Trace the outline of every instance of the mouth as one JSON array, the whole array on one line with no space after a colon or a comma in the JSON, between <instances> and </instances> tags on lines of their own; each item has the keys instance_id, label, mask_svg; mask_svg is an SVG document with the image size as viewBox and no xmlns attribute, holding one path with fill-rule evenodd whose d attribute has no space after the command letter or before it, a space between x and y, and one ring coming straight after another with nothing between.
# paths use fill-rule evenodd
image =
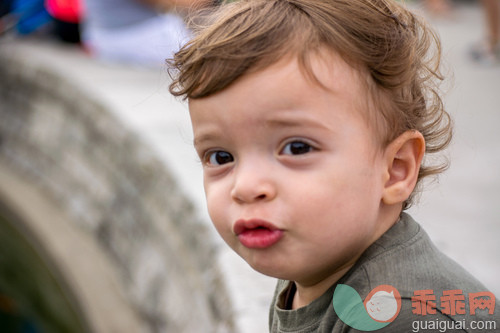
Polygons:
<instances>
[{"instance_id":1,"label":"mouth","mask_svg":"<svg viewBox=\"0 0 500 333\"><path fill-rule=\"evenodd\" d=\"M255 219L247 220L239 219L234 226L234 232L243 246L253 249L264 249L270 247L279 241L283 235L283 231L272 224L266 221Z\"/></svg>"}]
</instances>

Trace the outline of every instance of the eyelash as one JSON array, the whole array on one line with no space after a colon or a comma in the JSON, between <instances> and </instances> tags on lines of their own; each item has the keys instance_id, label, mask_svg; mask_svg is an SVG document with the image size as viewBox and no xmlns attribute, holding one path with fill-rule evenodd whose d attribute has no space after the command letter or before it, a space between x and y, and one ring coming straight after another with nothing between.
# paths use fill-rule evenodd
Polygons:
<instances>
[{"instance_id":1,"label":"eyelash","mask_svg":"<svg viewBox=\"0 0 500 333\"><path fill-rule=\"evenodd\" d=\"M229 152L221 150L213 150L206 152L203 156L203 163L210 166L220 166L234 161L234 157ZM222 154L226 155L221 158L225 158L230 160L220 163L222 162L216 160L212 161L213 158L217 159L217 155L215 154Z\"/></svg>"},{"instance_id":2,"label":"eyelash","mask_svg":"<svg viewBox=\"0 0 500 333\"><path fill-rule=\"evenodd\" d=\"M315 149L312 145L307 142L306 142L302 140L296 139L286 143L283 147L280 152L280 154L287 155L295 156L298 155L303 155L311 152ZM295 144L296 145L295 149L299 149L302 151L300 151L293 153L292 149L294 149L295 148L291 146ZM284 153L287 149L288 147L290 151L289 153ZM297 147L297 143L301 145L301 147ZM303 150L305 147L305 151Z\"/></svg>"}]
</instances>

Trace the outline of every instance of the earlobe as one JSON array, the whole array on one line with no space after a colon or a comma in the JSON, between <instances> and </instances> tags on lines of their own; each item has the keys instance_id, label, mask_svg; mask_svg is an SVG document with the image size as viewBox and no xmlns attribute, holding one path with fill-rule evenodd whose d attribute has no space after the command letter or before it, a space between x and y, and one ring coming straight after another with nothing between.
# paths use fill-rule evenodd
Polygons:
<instances>
[{"instance_id":1,"label":"earlobe","mask_svg":"<svg viewBox=\"0 0 500 333\"><path fill-rule=\"evenodd\" d=\"M406 131L389 144L386 149L385 154L387 165L387 169L385 185L382 199L385 204L389 205L403 203L410 195L415 187L417 181L421 163L425 152L425 140L421 132L415 131Z\"/></svg>"}]
</instances>

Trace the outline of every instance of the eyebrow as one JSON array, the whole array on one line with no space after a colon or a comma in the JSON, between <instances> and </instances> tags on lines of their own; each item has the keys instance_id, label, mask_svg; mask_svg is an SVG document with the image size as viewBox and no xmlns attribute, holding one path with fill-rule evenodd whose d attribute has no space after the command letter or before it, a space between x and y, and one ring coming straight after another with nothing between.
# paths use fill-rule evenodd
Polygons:
<instances>
[{"instance_id":1,"label":"eyebrow","mask_svg":"<svg viewBox=\"0 0 500 333\"><path fill-rule=\"evenodd\" d=\"M300 117L292 118L288 117L286 118L282 118L278 117L278 118L269 119L266 123L267 126L272 127L280 127L297 128L306 126L310 127L314 127L320 129L328 129L328 127L323 123L316 120L310 119L306 117Z\"/></svg>"},{"instance_id":2,"label":"eyebrow","mask_svg":"<svg viewBox=\"0 0 500 333\"><path fill-rule=\"evenodd\" d=\"M313 127L319 129L328 130L329 128L323 123L310 119L306 117L278 117L274 118L268 119L261 125L268 127L273 128L298 128L306 126ZM193 140L193 144L195 147L206 141L211 141L219 139L221 135L218 131L211 130L194 137Z\"/></svg>"},{"instance_id":3,"label":"eyebrow","mask_svg":"<svg viewBox=\"0 0 500 333\"><path fill-rule=\"evenodd\" d=\"M204 134L196 136L193 139L193 144L195 147L201 143L205 141L209 141L213 140L218 137L212 133L204 133Z\"/></svg>"}]
</instances>

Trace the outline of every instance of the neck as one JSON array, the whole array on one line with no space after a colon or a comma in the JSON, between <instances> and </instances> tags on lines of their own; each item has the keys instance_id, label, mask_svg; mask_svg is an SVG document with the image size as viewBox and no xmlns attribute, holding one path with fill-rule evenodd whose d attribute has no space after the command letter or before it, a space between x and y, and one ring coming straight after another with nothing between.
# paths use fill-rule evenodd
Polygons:
<instances>
[{"instance_id":1,"label":"neck","mask_svg":"<svg viewBox=\"0 0 500 333\"><path fill-rule=\"evenodd\" d=\"M292 309L297 309L308 305L315 300L321 296L334 284L352 267L354 263L352 263L342 268L335 273L320 281L314 284L303 284L295 282L296 287L296 291L294 297L293 295Z\"/></svg>"}]
</instances>

